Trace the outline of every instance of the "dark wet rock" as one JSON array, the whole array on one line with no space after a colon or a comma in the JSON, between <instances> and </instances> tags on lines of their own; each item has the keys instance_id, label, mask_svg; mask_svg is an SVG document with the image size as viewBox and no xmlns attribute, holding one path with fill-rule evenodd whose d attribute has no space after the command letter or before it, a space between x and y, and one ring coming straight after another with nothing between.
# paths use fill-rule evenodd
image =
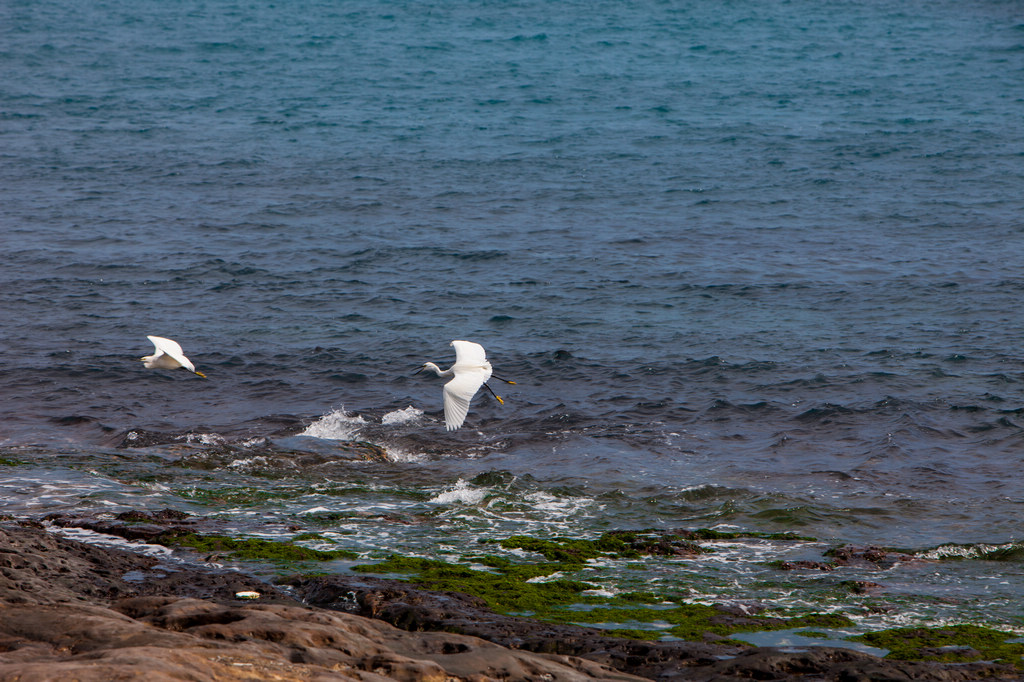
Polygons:
<instances>
[{"instance_id":1,"label":"dark wet rock","mask_svg":"<svg viewBox=\"0 0 1024 682\"><path fill-rule=\"evenodd\" d=\"M136 511L123 512L111 518L86 517L66 514L53 514L45 517L45 521L55 526L66 528L80 528L123 538L130 541L157 542L163 537L178 535L186 533L216 532L216 523L173 510L164 510L151 513Z\"/></svg>"},{"instance_id":2,"label":"dark wet rock","mask_svg":"<svg viewBox=\"0 0 1024 682\"><path fill-rule=\"evenodd\" d=\"M849 545L829 549L825 554L837 566L874 569L889 569L898 564L925 561L913 555L874 546L860 547Z\"/></svg>"},{"instance_id":3,"label":"dark wet rock","mask_svg":"<svg viewBox=\"0 0 1024 682\"><path fill-rule=\"evenodd\" d=\"M169 522L180 522L195 518L185 512L171 509L165 509L155 512L146 512L134 510L120 513L116 515L116 519L127 522L147 522L159 524L165 524Z\"/></svg>"},{"instance_id":4,"label":"dark wet rock","mask_svg":"<svg viewBox=\"0 0 1024 682\"><path fill-rule=\"evenodd\" d=\"M692 534L679 537L674 534L660 533L650 536L641 533L630 531L611 531L606 533L605 537L622 541L628 551L639 554L661 556L695 557L708 551L689 538Z\"/></svg>"},{"instance_id":5,"label":"dark wet rock","mask_svg":"<svg viewBox=\"0 0 1024 682\"><path fill-rule=\"evenodd\" d=\"M131 429L118 434L114 439L114 445L118 448L142 448L173 443L180 441L180 435L160 432L151 431L143 429Z\"/></svg>"},{"instance_id":6,"label":"dark wet rock","mask_svg":"<svg viewBox=\"0 0 1024 682\"><path fill-rule=\"evenodd\" d=\"M949 682L988 679L1020 679L1017 672L1006 666L999 670L988 664L978 664L963 666L940 666L923 663L891 661L849 649L816 647L811 647L798 651L790 651L773 648L760 648L747 651L731 659L719 661L704 669L692 670L673 668L657 679L662 680L697 682L723 682L739 680L762 680L766 681L795 680L841 682L900 682L921 681Z\"/></svg>"},{"instance_id":7,"label":"dark wet rock","mask_svg":"<svg viewBox=\"0 0 1024 682\"><path fill-rule=\"evenodd\" d=\"M859 580L849 580L839 583L839 587L843 588L854 594L869 594L876 593L884 589L882 585L871 581Z\"/></svg>"},{"instance_id":8,"label":"dark wet rock","mask_svg":"<svg viewBox=\"0 0 1024 682\"><path fill-rule=\"evenodd\" d=\"M824 562L805 560L797 560L793 561L784 561L778 562L777 567L781 570L809 570L832 571L836 568L835 564L828 562Z\"/></svg>"}]
</instances>

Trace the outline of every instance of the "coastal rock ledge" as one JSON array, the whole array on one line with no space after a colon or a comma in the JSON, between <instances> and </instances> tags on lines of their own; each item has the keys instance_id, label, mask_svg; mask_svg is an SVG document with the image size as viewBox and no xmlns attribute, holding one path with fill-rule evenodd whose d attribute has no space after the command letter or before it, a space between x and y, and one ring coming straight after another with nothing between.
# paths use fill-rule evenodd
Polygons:
<instances>
[{"instance_id":1,"label":"coastal rock ledge","mask_svg":"<svg viewBox=\"0 0 1024 682\"><path fill-rule=\"evenodd\" d=\"M76 680L82 682L117 680L171 681L274 680L381 680L428 681L547 680L551 681L671 679L680 680L927 680L1018 679L1017 670L993 664L954 666L888 661L851 651L825 648L792 653L764 648L741 652L723 648L719 657L709 643L680 643L673 648L647 643L629 650L630 644L588 629L558 633L574 642L573 655L532 651L500 645L475 636L442 631L406 631L381 620L330 608L311 607L254 578L236 572L199 570L147 556L81 543L49 533L43 528L12 523L0 528L0 681ZM236 598L237 592L260 592L258 604ZM316 586L322 600L331 589L322 583ZM631 655L609 656L610 647ZM506 638L511 623L501 622ZM422 602L429 602L431 593L423 592ZM529 619L519 619L530 633ZM583 644L591 636L594 647ZM406 602L411 588L404 586Z\"/></svg>"}]
</instances>

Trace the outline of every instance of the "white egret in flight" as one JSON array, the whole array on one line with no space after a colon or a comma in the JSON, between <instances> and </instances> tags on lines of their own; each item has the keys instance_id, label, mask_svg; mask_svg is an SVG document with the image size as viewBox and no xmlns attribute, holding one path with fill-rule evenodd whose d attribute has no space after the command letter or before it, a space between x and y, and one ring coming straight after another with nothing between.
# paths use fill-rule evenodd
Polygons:
<instances>
[{"instance_id":1,"label":"white egret in flight","mask_svg":"<svg viewBox=\"0 0 1024 682\"><path fill-rule=\"evenodd\" d=\"M450 345L456 349L456 363L447 370L442 370L433 362L426 362L416 373L426 370L432 370L440 377L455 377L444 385L443 393L446 430L455 430L462 426L467 414L471 400L482 385L501 403L505 402L485 383L493 376L491 364L487 361L484 348L477 343L461 340L453 340ZM495 378L510 384L515 382L495 376Z\"/></svg>"},{"instance_id":2,"label":"white egret in flight","mask_svg":"<svg viewBox=\"0 0 1024 682\"><path fill-rule=\"evenodd\" d=\"M180 345L175 341L165 338L154 336L146 336L155 345L155 351L153 355L142 357L141 360L147 369L159 368L164 369L172 369L183 367L201 377L206 378L205 374L196 370L193 364L183 353Z\"/></svg>"}]
</instances>

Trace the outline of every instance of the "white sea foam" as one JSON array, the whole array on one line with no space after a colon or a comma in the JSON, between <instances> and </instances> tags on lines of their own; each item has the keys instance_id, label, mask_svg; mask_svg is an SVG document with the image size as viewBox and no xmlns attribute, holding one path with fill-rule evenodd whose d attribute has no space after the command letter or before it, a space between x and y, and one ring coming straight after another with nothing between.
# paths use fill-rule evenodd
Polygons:
<instances>
[{"instance_id":1,"label":"white sea foam","mask_svg":"<svg viewBox=\"0 0 1024 682\"><path fill-rule=\"evenodd\" d=\"M427 457L422 453L413 452L393 445L384 445L387 455L388 460L394 462L417 462L425 460Z\"/></svg>"},{"instance_id":2,"label":"white sea foam","mask_svg":"<svg viewBox=\"0 0 1024 682\"><path fill-rule=\"evenodd\" d=\"M979 544L973 545L944 545L928 551L918 553L917 556L924 559L937 560L952 558L974 559L1002 551L1009 551L1021 548L1021 543L1009 543L998 545Z\"/></svg>"},{"instance_id":3,"label":"white sea foam","mask_svg":"<svg viewBox=\"0 0 1024 682\"><path fill-rule=\"evenodd\" d=\"M271 466L272 462L265 456L254 456L254 457L235 459L226 467L234 470L247 471L263 468Z\"/></svg>"},{"instance_id":4,"label":"white sea foam","mask_svg":"<svg viewBox=\"0 0 1024 682\"><path fill-rule=\"evenodd\" d=\"M383 425L396 425L416 421L425 413L423 411L412 406L410 406L402 410L398 410L385 414L381 420Z\"/></svg>"},{"instance_id":5,"label":"white sea foam","mask_svg":"<svg viewBox=\"0 0 1024 682\"><path fill-rule=\"evenodd\" d=\"M131 551L136 553L163 558L169 558L173 556L173 550L165 546L136 541L130 541L120 537L81 528L48 526L47 529L50 533L92 545Z\"/></svg>"},{"instance_id":6,"label":"white sea foam","mask_svg":"<svg viewBox=\"0 0 1024 682\"><path fill-rule=\"evenodd\" d=\"M437 504L459 504L457 503L472 505L480 503L485 497L488 491L488 488L482 488L474 487L464 480L460 478L453 487L437 495L428 501Z\"/></svg>"},{"instance_id":7,"label":"white sea foam","mask_svg":"<svg viewBox=\"0 0 1024 682\"><path fill-rule=\"evenodd\" d=\"M376 444L384 448L387 454L387 459L394 462L410 462L423 460L424 456L420 453L412 452L381 441L379 429L359 415L347 413L343 408L324 415L310 425L298 435L330 440L371 440ZM382 425L389 426L411 422L421 417L423 412L412 406L383 415Z\"/></svg>"},{"instance_id":8,"label":"white sea foam","mask_svg":"<svg viewBox=\"0 0 1024 682\"><path fill-rule=\"evenodd\" d=\"M190 444L197 443L204 445L216 445L225 443L226 441L223 437L218 434L212 433L188 433L185 438L185 442Z\"/></svg>"},{"instance_id":9,"label":"white sea foam","mask_svg":"<svg viewBox=\"0 0 1024 682\"><path fill-rule=\"evenodd\" d=\"M361 416L347 414L343 409L339 409L323 416L308 426L300 435L332 440L353 440L359 432L367 423Z\"/></svg>"},{"instance_id":10,"label":"white sea foam","mask_svg":"<svg viewBox=\"0 0 1024 682\"><path fill-rule=\"evenodd\" d=\"M535 511L548 514L553 518L578 518L582 515L592 513L601 509L602 505L597 504L593 498L572 496L557 496L545 491L535 491L525 495L523 498Z\"/></svg>"}]
</instances>

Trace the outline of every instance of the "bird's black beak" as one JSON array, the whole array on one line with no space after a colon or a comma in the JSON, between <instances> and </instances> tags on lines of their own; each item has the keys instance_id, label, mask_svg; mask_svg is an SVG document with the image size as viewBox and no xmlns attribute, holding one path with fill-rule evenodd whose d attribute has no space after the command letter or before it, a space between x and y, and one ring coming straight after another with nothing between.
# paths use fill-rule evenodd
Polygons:
<instances>
[{"instance_id":1,"label":"bird's black beak","mask_svg":"<svg viewBox=\"0 0 1024 682\"><path fill-rule=\"evenodd\" d=\"M413 373L412 375L416 375L423 371L426 367L424 366L422 366L414 372Z\"/></svg>"}]
</instances>

